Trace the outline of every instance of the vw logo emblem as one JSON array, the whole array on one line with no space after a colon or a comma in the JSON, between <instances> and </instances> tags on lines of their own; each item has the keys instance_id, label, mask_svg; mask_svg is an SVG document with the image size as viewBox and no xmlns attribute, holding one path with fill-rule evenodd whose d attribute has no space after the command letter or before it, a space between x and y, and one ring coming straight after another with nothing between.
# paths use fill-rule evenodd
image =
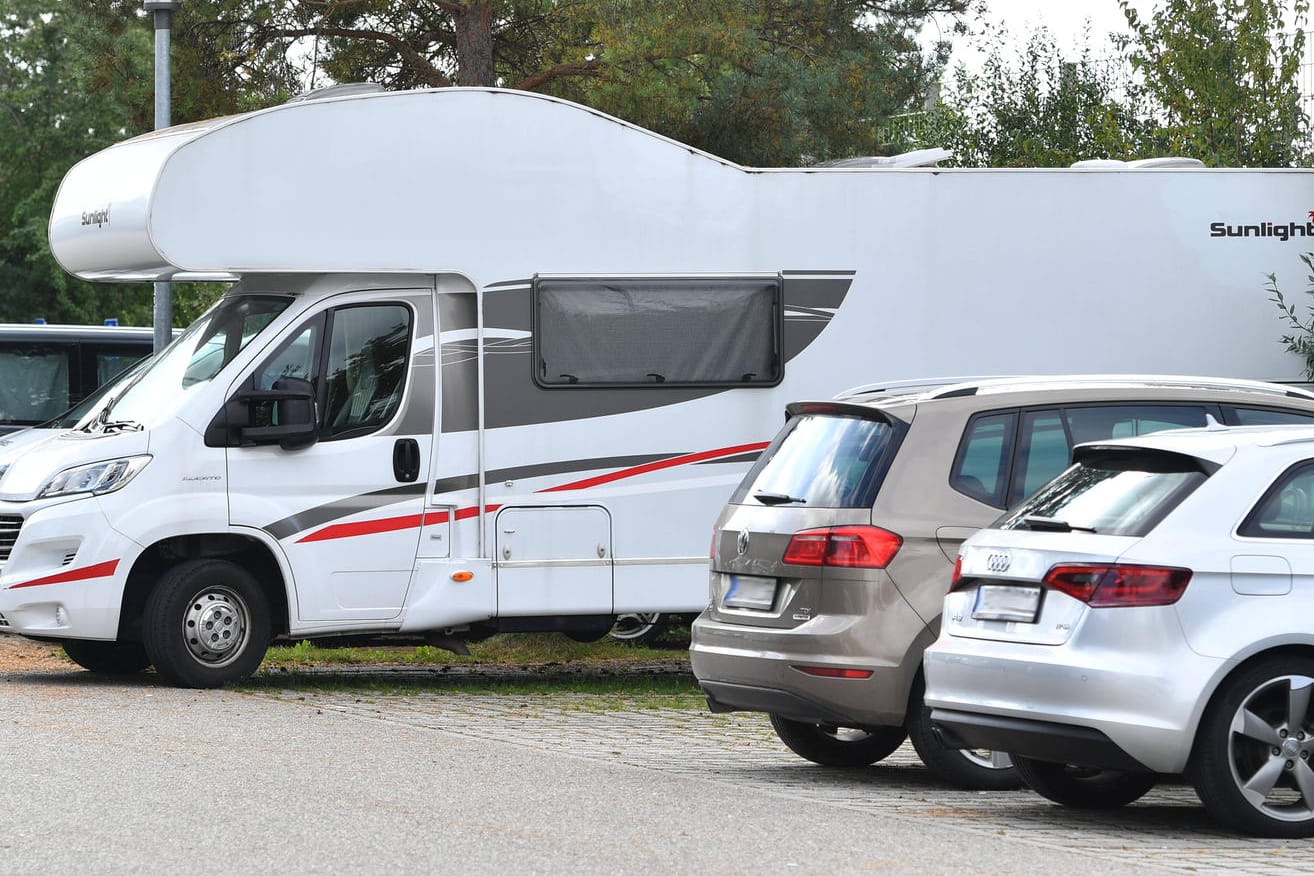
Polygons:
<instances>
[{"instance_id":1,"label":"vw logo emblem","mask_svg":"<svg viewBox=\"0 0 1314 876\"><path fill-rule=\"evenodd\" d=\"M750 540L749 532L747 530L743 530L738 534L737 541L737 546L738 554L742 556L745 554L748 548Z\"/></svg>"},{"instance_id":2,"label":"vw logo emblem","mask_svg":"<svg viewBox=\"0 0 1314 876\"><path fill-rule=\"evenodd\" d=\"M992 553L987 556L987 567L991 572L998 573L1002 573L1007 571L1011 564L1011 559L1009 555L1005 553Z\"/></svg>"}]
</instances>

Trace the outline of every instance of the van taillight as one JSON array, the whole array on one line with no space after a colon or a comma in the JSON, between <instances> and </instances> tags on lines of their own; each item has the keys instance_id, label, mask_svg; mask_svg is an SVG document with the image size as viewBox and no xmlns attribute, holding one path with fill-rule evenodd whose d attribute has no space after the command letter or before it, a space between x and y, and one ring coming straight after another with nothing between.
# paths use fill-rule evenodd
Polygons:
<instances>
[{"instance_id":1,"label":"van taillight","mask_svg":"<svg viewBox=\"0 0 1314 876\"><path fill-rule=\"evenodd\" d=\"M851 525L804 530L795 534L787 546L782 561L788 564L811 566L829 566L867 568L885 568L901 547L902 539L898 534L873 526Z\"/></svg>"},{"instance_id":2,"label":"van taillight","mask_svg":"<svg viewBox=\"0 0 1314 876\"><path fill-rule=\"evenodd\" d=\"M1062 592L1094 607L1117 607L1169 605L1175 603L1183 593L1192 575L1191 569L1123 564L1084 565L1057 565L1050 569L1042 583L1048 588Z\"/></svg>"}]
</instances>

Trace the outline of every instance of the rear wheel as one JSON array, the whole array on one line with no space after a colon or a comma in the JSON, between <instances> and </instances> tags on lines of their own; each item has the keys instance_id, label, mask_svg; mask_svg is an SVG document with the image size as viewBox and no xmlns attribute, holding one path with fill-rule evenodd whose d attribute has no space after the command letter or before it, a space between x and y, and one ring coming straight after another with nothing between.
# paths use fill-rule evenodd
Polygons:
<instances>
[{"instance_id":1,"label":"rear wheel","mask_svg":"<svg viewBox=\"0 0 1314 876\"><path fill-rule=\"evenodd\" d=\"M1252 835L1289 838L1314 836L1314 743L1314 660L1298 657L1265 659L1224 682L1211 702L1199 729L1192 772L1197 793L1210 814L1223 823Z\"/></svg>"},{"instance_id":2,"label":"rear wheel","mask_svg":"<svg viewBox=\"0 0 1314 876\"><path fill-rule=\"evenodd\" d=\"M611 637L622 643L634 646L645 646L659 638L666 628L665 617L659 613L626 613L617 616L610 633Z\"/></svg>"},{"instance_id":3,"label":"rear wheel","mask_svg":"<svg viewBox=\"0 0 1314 876\"><path fill-rule=\"evenodd\" d=\"M1014 767L1026 785L1049 800L1069 807L1081 809L1112 809L1127 805L1143 796L1157 784L1157 774L1081 767L1071 765L1034 760L1013 754Z\"/></svg>"},{"instance_id":4,"label":"rear wheel","mask_svg":"<svg viewBox=\"0 0 1314 876\"><path fill-rule=\"evenodd\" d=\"M143 635L146 650L160 675L176 685L199 688L216 687L251 675L262 661L271 635L268 599L252 575L241 567L224 560L208 559L185 562L165 572L147 601L143 618Z\"/></svg>"},{"instance_id":5,"label":"rear wheel","mask_svg":"<svg viewBox=\"0 0 1314 876\"><path fill-rule=\"evenodd\" d=\"M945 747L931 729L930 708L923 702L924 686L920 681L915 686L909 702L907 723L909 738L923 763L935 776L962 788L976 790L1012 790L1021 786L1022 780L1014 768L1009 754L983 749L953 749Z\"/></svg>"},{"instance_id":6,"label":"rear wheel","mask_svg":"<svg viewBox=\"0 0 1314 876\"><path fill-rule=\"evenodd\" d=\"M808 760L824 766L851 767L865 766L880 761L898 749L906 737L906 731L901 727L848 728L831 724L796 721L773 713L769 716L772 725L779 738L795 753Z\"/></svg>"},{"instance_id":7,"label":"rear wheel","mask_svg":"<svg viewBox=\"0 0 1314 876\"><path fill-rule=\"evenodd\" d=\"M138 673L151 665L151 661L141 643L80 640L71 639L62 641L63 650L71 660L89 671L112 675L128 675Z\"/></svg>"}]
</instances>

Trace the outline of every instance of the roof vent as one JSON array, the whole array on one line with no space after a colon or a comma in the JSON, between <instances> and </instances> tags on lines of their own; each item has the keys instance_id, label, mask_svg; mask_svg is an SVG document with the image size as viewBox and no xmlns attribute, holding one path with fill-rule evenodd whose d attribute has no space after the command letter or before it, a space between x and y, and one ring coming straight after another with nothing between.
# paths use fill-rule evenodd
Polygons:
<instances>
[{"instance_id":1,"label":"roof vent","mask_svg":"<svg viewBox=\"0 0 1314 876\"><path fill-rule=\"evenodd\" d=\"M816 164L816 168L899 168L933 166L952 157L952 152L944 148L936 147L902 153L892 156L867 156L833 160Z\"/></svg>"},{"instance_id":2,"label":"roof vent","mask_svg":"<svg viewBox=\"0 0 1314 876\"><path fill-rule=\"evenodd\" d=\"M355 96L382 92L386 89L382 85L375 83L363 82L359 83L345 83L309 90L289 99L286 103L304 102L332 98Z\"/></svg>"},{"instance_id":3,"label":"roof vent","mask_svg":"<svg viewBox=\"0 0 1314 876\"><path fill-rule=\"evenodd\" d=\"M1200 160L1186 157L1167 156L1126 161L1114 159L1090 159L1073 162L1070 167L1081 169L1159 169L1202 168L1206 165Z\"/></svg>"}]
</instances>

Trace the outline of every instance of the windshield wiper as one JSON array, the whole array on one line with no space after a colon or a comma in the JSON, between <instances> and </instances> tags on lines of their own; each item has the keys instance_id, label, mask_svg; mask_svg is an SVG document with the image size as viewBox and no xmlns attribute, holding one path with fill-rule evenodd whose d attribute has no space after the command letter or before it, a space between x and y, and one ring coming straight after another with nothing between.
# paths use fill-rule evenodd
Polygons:
<instances>
[{"instance_id":1,"label":"windshield wiper","mask_svg":"<svg viewBox=\"0 0 1314 876\"><path fill-rule=\"evenodd\" d=\"M789 503L806 504L806 500L802 498L794 497L782 493L768 492L758 492L753 494L753 497L761 503L769 505L777 505Z\"/></svg>"},{"instance_id":2,"label":"windshield wiper","mask_svg":"<svg viewBox=\"0 0 1314 876\"><path fill-rule=\"evenodd\" d=\"M1030 530L1035 531L1058 532L1070 532L1077 531L1093 533L1097 532L1096 528L1071 524L1067 521L1055 518L1036 515L1028 515L1023 518L1023 524Z\"/></svg>"},{"instance_id":3,"label":"windshield wiper","mask_svg":"<svg viewBox=\"0 0 1314 876\"><path fill-rule=\"evenodd\" d=\"M106 422L101 424L102 431L107 433L125 431L142 431L144 427L140 423L129 420Z\"/></svg>"}]
</instances>

